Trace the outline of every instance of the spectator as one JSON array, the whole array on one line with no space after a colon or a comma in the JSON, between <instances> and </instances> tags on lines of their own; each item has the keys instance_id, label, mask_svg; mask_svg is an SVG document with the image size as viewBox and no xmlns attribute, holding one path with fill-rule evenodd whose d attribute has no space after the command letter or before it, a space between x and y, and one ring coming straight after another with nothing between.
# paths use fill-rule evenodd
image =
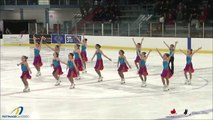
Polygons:
<instances>
[{"instance_id":1,"label":"spectator","mask_svg":"<svg viewBox=\"0 0 213 120\"><path fill-rule=\"evenodd\" d=\"M166 24L170 24L168 25L174 24L174 19L171 13L170 12L166 18Z\"/></svg>"},{"instance_id":2,"label":"spectator","mask_svg":"<svg viewBox=\"0 0 213 120\"><path fill-rule=\"evenodd\" d=\"M177 11L176 18L177 21L179 21L183 20L183 15L181 11Z\"/></svg>"},{"instance_id":3,"label":"spectator","mask_svg":"<svg viewBox=\"0 0 213 120\"><path fill-rule=\"evenodd\" d=\"M198 18L200 23L206 22L207 18L207 17L204 12L205 11L202 11Z\"/></svg>"}]
</instances>

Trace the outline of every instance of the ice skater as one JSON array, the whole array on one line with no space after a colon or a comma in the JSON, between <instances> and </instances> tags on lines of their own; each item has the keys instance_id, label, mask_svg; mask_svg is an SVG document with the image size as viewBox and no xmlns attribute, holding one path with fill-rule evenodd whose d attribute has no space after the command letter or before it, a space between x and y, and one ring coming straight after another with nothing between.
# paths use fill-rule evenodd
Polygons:
<instances>
[{"instance_id":1,"label":"ice skater","mask_svg":"<svg viewBox=\"0 0 213 120\"><path fill-rule=\"evenodd\" d=\"M163 85L163 89L164 91L168 91L169 89L169 80L172 76L171 70L169 68L169 61L172 55L167 54L169 53L165 53L162 55L156 47L156 49L157 51L163 60L163 70L161 76L162 82L164 86Z\"/></svg>"},{"instance_id":2,"label":"ice skater","mask_svg":"<svg viewBox=\"0 0 213 120\"><path fill-rule=\"evenodd\" d=\"M128 70L128 67L130 68L131 68L131 67L126 58L124 54L126 53L122 50L120 50L119 53L118 62L117 63L118 69L118 73L121 79L121 84L125 84L125 80L123 72L127 72ZM127 68L127 64L128 66Z\"/></svg>"},{"instance_id":3,"label":"ice skater","mask_svg":"<svg viewBox=\"0 0 213 120\"><path fill-rule=\"evenodd\" d=\"M176 40L175 44L176 45L172 44L169 46L164 40L164 44L168 47L169 51L169 55L171 56L169 63L169 64L170 69L173 75L174 72L174 55L176 47L178 43Z\"/></svg>"},{"instance_id":4,"label":"ice skater","mask_svg":"<svg viewBox=\"0 0 213 120\"><path fill-rule=\"evenodd\" d=\"M147 79L148 71L147 73L146 61L149 56L149 55L152 50L150 50L146 56L146 52L142 52L141 56L140 54L140 59L139 68L140 66L138 73L140 78L142 82L141 88L142 87L146 87L147 85L146 83Z\"/></svg>"},{"instance_id":5,"label":"ice skater","mask_svg":"<svg viewBox=\"0 0 213 120\"><path fill-rule=\"evenodd\" d=\"M136 56L137 54L136 58L134 62L135 62L135 67L136 65L137 69L139 69L139 65L138 64L140 61L140 57L139 57L141 53L142 45L144 38L141 39L141 42L136 44L135 40L134 39L133 37L132 39L135 45L136 49Z\"/></svg>"},{"instance_id":6,"label":"ice skater","mask_svg":"<svg viewBox=\"0 0 213 120\"><path fill-rule=\"evenodd\" d=\"M186 79L185 84L190 85L191 85L192 75L192 74L194 71L193 65L192 62L192 56L197 52L203 48L201 47L199 48L193 52L193 50L192 49L188 49L187 52L184 52L184 51L180 49L180 51L186 55L186 65L184 69L184 74ZM188 79L187 73L189 73L189 77Z\"/></svg>"},{"instance_id":7,"label":"ice skater","mask_svg":"<svg viewBox=\"0 0 213 120\"><path fill-rule=\"evenodd\" d=\"M34 45L35 45L34 50L34 60L33 64L35 67L37 71L36 77L42 76L41 75L40 69L43 64L42 65L42 61L41 58L40 53L42 42L42 41L46 39L44 36L42 36L40 41L37 41L37 38L34 36L33 35Z\"/></svg>"},{"instance_id":8,"label":"ice skater","mask_svg":"<svg viewBox=\"0 0 213 120\"><path fill-rule=\"evenodd\" d=\"M68 58L68 59L67 63L66 63L62 61L61 62L66 65L68 66L66 67L70 70L68 70L67 78L69 79L70 83L71 83L70 88L71 89L75 88L74 79L72 78L76 78L78 74L77 75L78 71L78 70L73 58L74 54L73 53L69 53Z\"/></svg>"},{"instance_id":9,"label":"ice skater","mask_svg":"<svg viewBox=\"0 0 213 120\"><path fill-rule=\"evenodd\" d=\"M104 81L103 80L103 78L100 71L104 69L102 57L102 55L109 60L112 61L112 60L103 53L101 49L101 45L97 44L96 43L95 49L96 47L96 50L91 60L92 62L95 56L97 56L96 64L94 68L95 68L96 73L99 75L98 82Z\"/></svg>"},{"instance_id":10,"label":"ice skater","mask_svg":"<svg viewBox=\"0 0 213 120\"><path fill-rule=\"evenodd\" d=\"M21 78L23 83L25 87L23 90L23 92L30 92L29 84L28 83L27 79L31 79L30 73L31 74L32 74L31 69L30 69L27 61L28 57L27 56L23 56L21 57L21 61L18 65L17 63L17 66L21 65L22 74L20 78Z\"/></svg>"},{"instance_id":11,"label":"ice skater","mask_svg":"<svg viewBox=\"0 0 213 120\"><path fill-rule=\"evenodd\" d=\"M60 63L61 62L59 58L59 54L56 52L54 52L53 55L53 60L51 66L54 68L54 72L53 70L52 74L56 80L55 86L61 85L60 84L61 81L59 79L61 74L62 75L63 74L62 69Z\"/></svg>"},{"instance_id":12,"label":"ice skater","mask_svg":"<svg viewBox=\"0 0 213 120\"><path fill-rule=\"evenodd\" d=\"M82 42L79 38L78 40L78 37L76 37L78 41L82 44L81 47L81 53L80 53L82 58L84 67L83 72L84 73L86 73L87 72L86 67L86 62L88 61L86 49L87 49L87 40L84 36L84 34L82 34L83 38Z\"/></svg>"},{"instance_id":13,"label":"ice skater","mask_svg":"<svg viewBox=\"0 0 213 120\"><path fill-rule=\"evenodd\" d=\"M83 61L81 55L80 49L80 45L78 44L77 43L74 47L74 61L78 69L78 77L75 79L80 80L80 71L83 71Z\"/></svg>"}]
</instances>

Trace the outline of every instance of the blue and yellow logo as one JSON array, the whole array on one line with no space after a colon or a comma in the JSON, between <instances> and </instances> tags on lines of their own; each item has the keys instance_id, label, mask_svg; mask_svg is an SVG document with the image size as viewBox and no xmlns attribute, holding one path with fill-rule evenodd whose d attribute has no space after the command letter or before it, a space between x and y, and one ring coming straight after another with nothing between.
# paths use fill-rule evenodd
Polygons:
<instances>
[{"instance_id":1,"label":"blue and yellow logo","mask_svg":"<svg viewBox=\"0 0 213 120\"><path fill-rule=\"evenodd\" d=\"M20 106L11 111L10 115L1 115L1 118L29 118L29 115L23 115L24 107Z\"/></svg>"},{"instance_id":2,"label":"blue and yellow logo","mask_svg":"<svg viewBox=\"0 0 213 120\"><path fill-rule=\"evenodd\" d=\"M22 115L24 108L21 106L20 106L16 108L11 112L11 114L15 113L16 116Z\"/></svg>"}]
</instances>

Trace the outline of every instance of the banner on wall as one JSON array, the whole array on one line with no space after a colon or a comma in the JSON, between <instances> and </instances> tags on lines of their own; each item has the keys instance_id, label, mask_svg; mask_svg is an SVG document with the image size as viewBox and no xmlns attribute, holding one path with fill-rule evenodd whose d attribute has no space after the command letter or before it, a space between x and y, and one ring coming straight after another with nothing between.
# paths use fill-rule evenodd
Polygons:
<instances>
[{"instance_id":1,"label":"banner on wall","mask_svg":"<svg viewBox=\"0 0 213 120\"><path fill-rule=\"evenodd\" d=\"M29 44L29 34L11 34L13 35L9 34L11 35L7 34L3 34L3 44Z\"/></svg>"},{"instance_id":2,"label":"banner on wall","mask_svg":"<svg viewBox=\"0 0 213 120\"><path fill-rule=\"evenodd\" d=\"M65 44L65 35L56 35L52 34L51 37L51 43L61 44Z\"/></svg>"},{"instance_id":3,"label":"banner on wall","mask_svg":"<svg viewBox=\"0 0 213 120\"><path fill-rule=\"evenodd\" d=\"M78 39L81 40L81 36L74 36L74 35L69 35L69 34L67 34L65 35L65 41L66 41L66 44L77 44L80 43L78 40ZM79 38L77 39L77 38Z\"/></svg>"}]
</instances>

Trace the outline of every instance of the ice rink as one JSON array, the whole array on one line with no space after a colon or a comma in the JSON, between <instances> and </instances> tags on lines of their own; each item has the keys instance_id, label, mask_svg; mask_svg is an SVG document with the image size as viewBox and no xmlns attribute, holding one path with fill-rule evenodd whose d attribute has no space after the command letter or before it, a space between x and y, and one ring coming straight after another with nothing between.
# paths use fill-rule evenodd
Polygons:
<instances>
[{"instance_id":1,"label":"ice rink","mask_svg":"<svg viewBox=\"0 0 213 120\"><path fill-rule=\"evenodd\" d=\"M160 76L162 69L162 60L156 51L152 51L147 61L147 69L149 73L147 81L147 87L143 88L141 86L141 81L137 74L137 71L134 64L135 55L135 51L127 50L125 54L132 67L126 74L125 72L126 82L125 86L120 84L120 79L117 73L117 67L118 50L103 49L104 53L112 59L112 62L104 58L104 64L105 68L102 72L103 78L104 76L103 82L97 82L98 77L94 70L95 60L87 62L87 73L81 75L81 80L75 80L76 88L74 89L69 89L70 83L66 77L67 73L65 65L62 65L64 74L60 78L62 82L60 86L54 86L55 82L56 82L52 75L53 70L50 66L52 59L52 51L45 47L42 48L41 53L42 60L44 65L41 70L42 76L40 77L35 77L36 71L32 63L34 56L33 51L33 47L1 47L1 115L10 115L12 110L17 107L22 106L24 107L23 115L29 115L29 119L191 119L212 119L212 73L213 69L212 64L212 54L195 54L193 57L193 64L196 72L193 74L192 85L184 85L185 80L183 72L185 65L185 55L178 53L175 54L175 74L170 80L170 91L164 92L162 88L162 84ZM27 93L23 93L22 91L24 87L20 78L21 70L17 65L20 61L21 55L25 55L29 57L28 62L32 71L32 78L29 82L31 92ZM61 47L60 59L66 62L68 53L73 51L73 47ZM89 60L90 60L95 50L94 48L89 48L87 52ZM191 115L186 116L182 115L185 109L188 109ZM178 111L176 115L170 115L170 111L174 108Z\"/></svg>"}]
</instances>

